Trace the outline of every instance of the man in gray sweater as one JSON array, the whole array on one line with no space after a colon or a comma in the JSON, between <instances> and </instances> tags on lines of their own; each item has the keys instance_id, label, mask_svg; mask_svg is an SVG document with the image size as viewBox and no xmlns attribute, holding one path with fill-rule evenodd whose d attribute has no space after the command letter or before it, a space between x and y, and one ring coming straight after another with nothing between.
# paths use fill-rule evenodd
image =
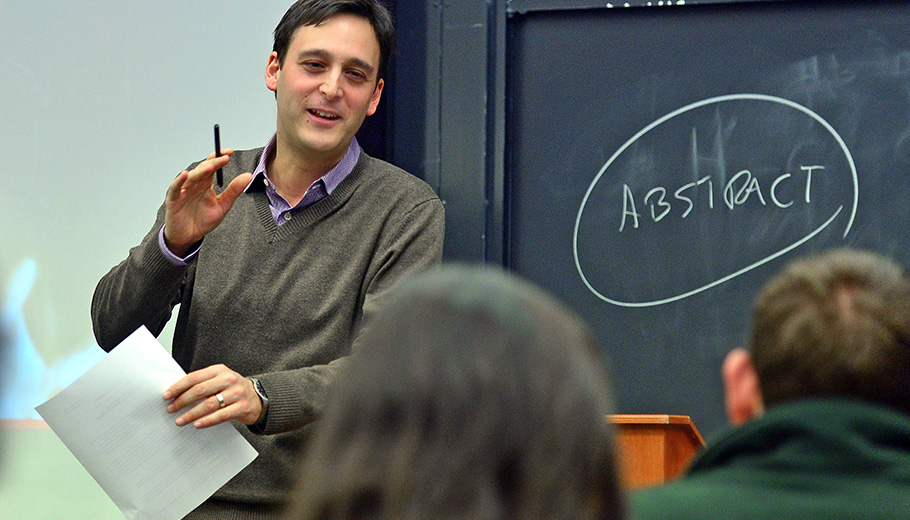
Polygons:
<instances>
[{"instance_id":1,"label":"man in gray sweater","mask_svg":"<svg viewBox=\"0 0 910 520\"><path fill-rule=\"evenodd\" d=\"M331 383L350 353L360 324L368 319L385 292L401 279L441 261L444 219L441 201L424 182L361 151L354 136L366 116L374 114L383 91L383 77L394 35L391 16L377 0L300 0L289 9L275 30L275 43L266 68L266 84L277 100L277 133L264 148L245 151L225 150L187 168L172 182L153 228L125 259L99 281L92 304L93 327L99 344L108 351L142 324L158 335L179 304L172 355L189 374L166 389L162 405L175 416L176 427L206 427L232 420L258 451L260 457L186 518L277 518L297 471L296 460ZM214 183L216 170L223 169L225 188Z\"/></svg>"}]
</instances>

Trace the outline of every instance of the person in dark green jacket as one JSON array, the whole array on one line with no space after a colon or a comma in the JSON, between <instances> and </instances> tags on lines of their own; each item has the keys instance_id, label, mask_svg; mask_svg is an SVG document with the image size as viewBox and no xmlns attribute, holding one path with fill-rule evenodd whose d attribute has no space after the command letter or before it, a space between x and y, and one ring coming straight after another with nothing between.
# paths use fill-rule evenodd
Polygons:
<instances>
[{"instance_id":1,"label":"person in dark green jacket","mask_svg":"<svg viewBox=\"0 0 910 520\"><path fill-rule=\"evenodd\" d=\"M750 350L736 349L727 355L722 371L730 430L713 439L691 464L683 478L669 484L636 492L630 497L632 516L640 520L674 519L887 519L910 518L910 281L902 268L889 259L869 252L839 249L795 261L763 287L753 306Z\"/></svg>"}]
</instances>

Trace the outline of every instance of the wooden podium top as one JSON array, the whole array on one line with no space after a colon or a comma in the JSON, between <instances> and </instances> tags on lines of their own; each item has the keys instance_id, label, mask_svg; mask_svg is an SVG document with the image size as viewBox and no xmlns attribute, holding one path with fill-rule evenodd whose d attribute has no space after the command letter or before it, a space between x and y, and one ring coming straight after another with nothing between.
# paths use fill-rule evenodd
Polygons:
<instances>
[{"instance_id":1,"label":"wooden podium top","mask_svg":"<svg viewBox=\"0 0 910 520\"><path fill-rule=\"evenodd\" d=\"M697 452L706 444L689 416L673 415L617 414L606 417L616 428L617 440L619 452L621 478L626 490L662 484L679 476Z\"/></svg>"}]
</instances>

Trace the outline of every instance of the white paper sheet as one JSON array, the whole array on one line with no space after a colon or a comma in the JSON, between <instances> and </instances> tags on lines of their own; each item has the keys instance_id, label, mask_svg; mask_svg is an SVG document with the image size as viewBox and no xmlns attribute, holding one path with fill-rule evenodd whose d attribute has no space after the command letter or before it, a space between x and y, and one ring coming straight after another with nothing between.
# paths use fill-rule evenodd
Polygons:
<instances>
[{"instance_id":1,"label":"white paper sheet","mask_svg":"<svg viewBox=\"0 0 910 520\"><path fill-rule=\"evenodd\" d=\"M229 422L199 430L192 426L176 427L175 416L166 412L163 391L186 374L144 326L127 338L77 381L35 409L126 516L130 520L176 520L189 513L256 458L257 452Z\"/></svg>"}]
</instances>

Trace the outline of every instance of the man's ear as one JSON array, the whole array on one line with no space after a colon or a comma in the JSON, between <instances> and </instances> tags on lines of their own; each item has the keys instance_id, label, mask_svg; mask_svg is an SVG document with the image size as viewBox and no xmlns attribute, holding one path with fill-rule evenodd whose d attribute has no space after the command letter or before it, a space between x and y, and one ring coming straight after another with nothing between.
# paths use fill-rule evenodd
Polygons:
<instances>
[{"instance_id":1,"label":"man's ear","mask_svg":"<svg viewBox=\"0 0 910 520\"><path fill-rule=\"evenodd\" d=\"M379 78L372 94L370 100L366 113L367 117L372 115L376 112L381 96L384 85L384 80L381 78Z\"/></svg>"},{"instance_id":2,"label":"man's ear","mask_svg":"<svg viewBox=\"0 0 910 520\"><path fill-rule=\"evenodd\" d=\"M275 93L277 90L278 77L280 72L280 61L276 52L272 52L269 57L265 73L265 79L267 88Z\"/></svg>"},{"instance_id":3,"label":"man's ear","mask_svg":"<svg viewBox=\"0 0 910 520\"><path fill-rule=\"evenodd\" d=\"M758 377L753 365L750 354L744 348L736 348L727 354L722 367L722 375L725 391L726 410L729 422L735 426L740 425L764 413L764 407Z\"/></svg>"}]
</instances>

